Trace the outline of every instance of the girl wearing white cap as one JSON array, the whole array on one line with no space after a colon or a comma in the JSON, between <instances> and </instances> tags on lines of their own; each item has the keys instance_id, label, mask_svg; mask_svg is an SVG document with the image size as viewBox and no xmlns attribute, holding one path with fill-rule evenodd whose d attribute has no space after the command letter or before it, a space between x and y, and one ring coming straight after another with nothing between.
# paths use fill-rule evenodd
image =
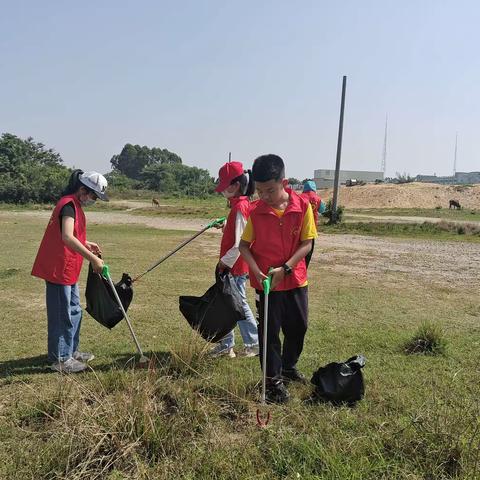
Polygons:
<instances>
[{"instance_id":1,"label":"girl wearing white cap","mask_svg":"<svg viewBox=\"0 0 480 480\"><path fill-rule=\"evenodd\" d=\"M108 202L106 194L107 182L104 176L96 172L84 172L76 169L72 174L67 187L54 209L37 254L31 274L46 281L46 296L48 327L48 357L53 370L66 373L76 373L87 369L86 362L94 358L92 354L78 351L82 311L80 304L78 281L84 257L92 264L94 272L99 273L103 270L103 261L97 256L101 254L100 246L86 239L86 220L83 207L94 204L97 198Z\"/></svg>"}]
</instances>

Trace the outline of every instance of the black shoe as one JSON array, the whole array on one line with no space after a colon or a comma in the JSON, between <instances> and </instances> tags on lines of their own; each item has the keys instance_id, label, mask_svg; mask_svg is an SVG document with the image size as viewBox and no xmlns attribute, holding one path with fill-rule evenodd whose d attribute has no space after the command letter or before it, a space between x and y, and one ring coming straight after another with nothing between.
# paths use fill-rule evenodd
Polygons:
<instances>
[{"instance_id":1,"label":"black shoe","mask_svg":"<svg viewBox=\"0 0 480 480\"><path fill-rule=\"evenodd\" d=\"M295 368L294 369L284 370L282 370L282 378L285 383L296 382L303 383L301 384L306 384L307 380L305 376Z\"/></svg>"},{"instance_id":2,"label":"black shoe","mask_svg":"<svg viewBox=\"0 0 480 480\"><path fill-rule=\"evenodd\" d=\"M269 403L273 403L282 404L287 402L290 397L289 393L287 389L281 380L277 380L267 385L266 394L266 401Z\"/></svg>"}]
</instances>

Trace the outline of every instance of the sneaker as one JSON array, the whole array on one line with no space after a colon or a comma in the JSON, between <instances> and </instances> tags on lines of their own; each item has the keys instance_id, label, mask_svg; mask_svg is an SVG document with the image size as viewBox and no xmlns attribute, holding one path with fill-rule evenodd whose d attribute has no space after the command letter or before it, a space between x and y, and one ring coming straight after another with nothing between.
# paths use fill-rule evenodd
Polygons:
<instances>
[{"instance_id":1,"label":"sneaker","mask_svg":"<svg viewBox=\"0 0 480 480\"><path fill-rule=\"evenodd\" d=\"M95 357L92 353L75 351L73 354L73 358L76 360L81 362L86 363L94 359Z\"/></svg>"},{"instance_id":2,"label":"sneaker","mask_svg":"<svg viewBox=\"0 0 480 480\"><path fill-rule=\"evenodd\" d=\"M224 356L230 358L235 358L236 356L235 352L234 351L232 346L232 348L228 348L221 344L218 344L210 350L209 355L213 357L222 357Z\"/></svg>"},{"instance_id":3,"label":"sneaker","mask_svg":"<svg viewBox=\"0 0 480 480\"><path fill-rule=\"evenodd\" d=\"M259 345L257 344L258 345L247 346L246 345L240 353L240 356L245 357L254 357L259 355Z\"/></svg>"},{"instance_id":4,"label":"sneaker","mask_svg":"<svg viewBox=\"0 0 480 480\"><path fill-rule=\"evenodd\" d=\"M295 368L294 369L284 370L282 370L282 378L285 383L296 382L304 384L308 383L307 382L307 380L305 376Z\"/></svg>"},{"instance_id":5,"label":"sneaker","mask_svg":"<svg viewBox=\"0 0 480 480\"><path fill-rule=\"evenodd\" d=\"M290 396L288 391L284 384L281 380L277 380L267 385L266 393L266 401L269 403L273 403L282 404L288 402Z\"/></svg>"},{"instance_id":6,"label":"sneaker","mask_svg":"<svg viewBox=\"0 0 480 480\"><path fill-rule=\"evenodd\" d=\"M71 357L64 361L60 361L52 364L50 368L55 371L66 374L77 373L81 372L87 369L87 365Z\"/></svg>"}]
</instances>

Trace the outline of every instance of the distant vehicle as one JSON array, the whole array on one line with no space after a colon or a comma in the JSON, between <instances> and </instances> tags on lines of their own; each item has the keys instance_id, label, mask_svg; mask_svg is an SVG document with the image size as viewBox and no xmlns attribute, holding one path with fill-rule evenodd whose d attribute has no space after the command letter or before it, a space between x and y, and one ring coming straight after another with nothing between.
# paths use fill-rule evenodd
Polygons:
<instances>
[{"instance_id":1,"label":"distant vehicle","mask_svg":"<svg viewBox=\"0 0 480 480\"><path fill-rule=\"evenodd\" d=\"M345 185L348 187L356 186L365 185L365 181L354 179L347 179Z\"/></svg>"}]
</instances>

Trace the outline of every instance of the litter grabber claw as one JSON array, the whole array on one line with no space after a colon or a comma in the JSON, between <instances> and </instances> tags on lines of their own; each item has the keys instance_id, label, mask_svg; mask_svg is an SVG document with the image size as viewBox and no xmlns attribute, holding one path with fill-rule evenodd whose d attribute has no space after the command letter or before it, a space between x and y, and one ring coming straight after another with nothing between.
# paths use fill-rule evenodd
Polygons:
<instances>
[{"instance_id":1,"label":"litter grabber claw","mask_svg":"<svg viewBox=\"0 0 480 480\"><path fill-rule=\"evenodd\" d=\"M109 266L105 264L102 271L102 275L108 282L116 300L124 316L140 357L139 362L140 366L147 366L149 363L149 359L144 355L140 345L136 336L129 318L124 308L114 284L111 278L110 273Z\"/></svg>"},{"instance_id":2,"label":"litter grabber claw","mask_svg":"<svg viewBox=\"0 0 480 480\"><path fill-rule=\"evenodd\" d=\"M270 415L271 417L270 411L267 412L265 419L262 419L260 409L257 409L256 413L257 425L261 428L265 428L268 424L270 420Z\"/></svg>"},{"instance_id":3,"label":"litter grabber claw","mask_svg":"<svg viewBox=\"0 0 480 480\"><path fill-rule=\"evenodd\" d=\"M266 400L267 358L267 343L268 315L269 295L271 288L272 274L262 281L264 296L263 335L262 369L262 381L261 406L266 406ZM260 428L265 428L268 424L270 420L270 412L268 411L265 419L262 419L260 409L259 407L256 412L257 424Z\"/></svg>"},{"instance_id":4,"label":"litter grabber claw","mask_svg":"<svg viewBox=\"0 0 480 480\"><path fill-rule=\"evenodd\" d=\"M146 271L132 279L132 284L138 280L145 275L154 269L189 243L199 236L207 230L217 225L220 225L224 223L227 217L221 217L214 220L209 223L201 230L191 237L187 239L177 246L175 249L168 253L146 270Z\"/></svg>"}]
</instances>

